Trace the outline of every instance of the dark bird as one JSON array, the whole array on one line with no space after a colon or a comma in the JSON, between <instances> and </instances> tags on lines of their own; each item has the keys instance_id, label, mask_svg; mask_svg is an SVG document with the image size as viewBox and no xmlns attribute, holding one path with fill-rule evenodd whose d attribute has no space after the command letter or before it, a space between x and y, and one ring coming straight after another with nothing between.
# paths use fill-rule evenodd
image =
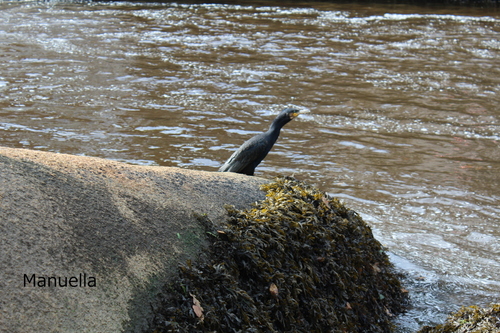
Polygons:
<instances>
[{"instance_id":1,"label":"dark bird","mask_svg":"<svg viewBox=\"0 0 500 333\"><path fill-rule=\"evenodd\" d=\"M282 127L300 114L306 112L293 108L286 108L278 115L272 123L268 131L257 135L247 141L236 151L232 155L218 170L220 172L232 172L250 175L254 175L255 169L259 164L267 155L278 138Z\"/></svg>"}]
</instances>

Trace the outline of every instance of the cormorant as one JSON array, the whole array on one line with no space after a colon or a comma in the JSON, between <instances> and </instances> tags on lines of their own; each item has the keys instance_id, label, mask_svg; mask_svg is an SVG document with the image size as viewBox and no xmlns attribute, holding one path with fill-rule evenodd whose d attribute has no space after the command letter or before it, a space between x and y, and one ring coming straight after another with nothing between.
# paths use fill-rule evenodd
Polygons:
<instances>
[{"instance_id":1,"label":"cormorant","mask_svg":"<svg viewBox=\"0 0 500 333\"><path fill-rule=\"evenodd\" d=\"M218 170L220 172L232 172L250 175L254 175L255 169L266 156L271 149L278 138L282 127L300 114L306 112L293 108L286 108L278 115L272 123L268 131L257 135L247 141L236 151L232 155Z\"/></svg>"}]
</instances>

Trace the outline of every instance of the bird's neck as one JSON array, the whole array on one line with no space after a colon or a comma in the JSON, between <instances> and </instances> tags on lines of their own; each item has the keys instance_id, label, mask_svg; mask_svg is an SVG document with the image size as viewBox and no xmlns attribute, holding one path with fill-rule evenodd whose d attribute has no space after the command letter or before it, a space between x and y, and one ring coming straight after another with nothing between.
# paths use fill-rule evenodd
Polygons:
<instances>
[{"instance_id":1,"label":"bird's neck","mask_svg":"<svg viewBox=\"0 0 500 333\"><path fill-rule=\"evenodd\" d=\"M275 132L279 134L280 131L282 127L290 121L291 120L280 118L278 118L273 121L269 129L270 132Z\"/></svg>"},{"instance_id":2,"label":"bird's neck","mask_svg":"<svg viewBox=\"0 0 500 333\"><path fill-rule=\"evenodd\" d=\"M270 127L268 131L269 135L275 140L272 141L275 141L278 137L280 133L280 131L283 126L283 124L278 124L280 123L273 122Z\"/></svg>"}]
</instances>

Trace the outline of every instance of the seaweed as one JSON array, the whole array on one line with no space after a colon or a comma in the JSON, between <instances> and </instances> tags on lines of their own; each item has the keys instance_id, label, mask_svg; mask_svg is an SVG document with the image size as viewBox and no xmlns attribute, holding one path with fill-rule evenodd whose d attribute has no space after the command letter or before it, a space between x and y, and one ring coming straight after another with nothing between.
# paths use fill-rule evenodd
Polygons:
<instances>
[{"instance_id":1,"label":"seaweed","mask_svg":"<svg viewBox=\"0 0 500 333\"><path fill-rule=\"evenodd\" d=\"M203 215L199 217L211 241L210 247L194 262L189 261L179 267L178 277L166 287L161 297L161 305L156 314L154 325L155 332L379 332L392 332L391 318L402 311L407 303L407 292L401 287L400 276L396 274L382 246L373 236L370 228L358 214L314 187L290 177L278 177L274 183L263 185L262 189L267 192L266 198L249 209L241 211L228 206L229 221L216 225Z\"/></svg>"},{"instance_id":2,"label":"seaweed","mask_svg":"<svg viewBox=\"0 0 500 333\"><path fill-rule=\"evenodd\" d=\"M449 316L444 324L433 327L425 326L417 333L500 333L500 304L491 304L490 308L482 308L475 306L463 307Z\"/></svg>"}]
</instances>

